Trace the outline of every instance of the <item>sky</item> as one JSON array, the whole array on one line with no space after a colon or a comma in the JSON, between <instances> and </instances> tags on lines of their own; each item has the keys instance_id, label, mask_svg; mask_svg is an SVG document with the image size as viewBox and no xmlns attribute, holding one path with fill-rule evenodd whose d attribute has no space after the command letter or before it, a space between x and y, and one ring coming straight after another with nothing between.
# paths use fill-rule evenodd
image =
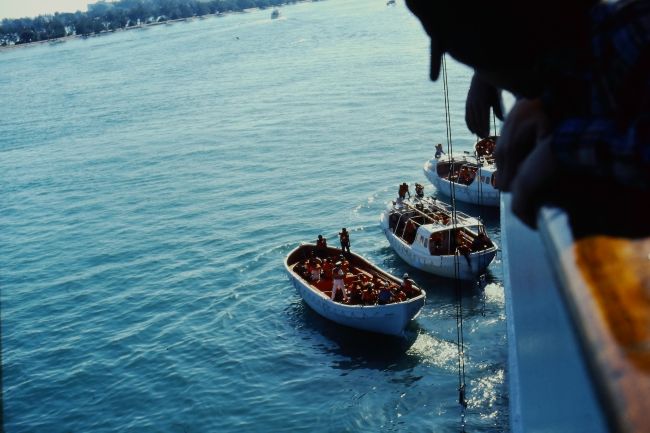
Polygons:
<instances>
[{"instance_id":1,"label":"sky","mask_svg":"<svg viewBox=\"0 0 650 433\"><path fill-rule=\"evenodd\" d=\"M45 14L52 14L55 12L74 12L78 11L86 12L88 4L94 3L98 0L0 0L0 19L5 18L11 18L34 17Z\"/></svg>"}]
</instances>

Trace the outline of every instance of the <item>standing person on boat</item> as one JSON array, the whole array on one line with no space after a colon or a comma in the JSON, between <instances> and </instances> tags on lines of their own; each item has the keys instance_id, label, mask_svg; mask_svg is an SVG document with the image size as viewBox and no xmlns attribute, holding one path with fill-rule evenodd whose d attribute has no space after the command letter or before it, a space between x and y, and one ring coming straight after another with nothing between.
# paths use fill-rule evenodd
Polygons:
<instances>
[{"instance_id":1,"label":"standing person on boat","mask_svg":"<svg viewBox=\"0 0 650 433\"><path fill-rule=\"evenodd\" d=\"M333 283L331 296L331 300L337 302L342 302L346 296L344 291L345 287L344 280L345 274L340 266L340 262L336 262L333 274Z\"/></svg>"},{"instance_id":2,"label":"standing person on boat","mask_svg":"<svg viewBox=\"0 0 650 433\"><path fill-rule=\"evenodd\" d=\"M343 272L347 274L350 270L350 264L348 260L346 258L344 254L342 254L339 256L339 260L341 268L343 271Z\"/></svg>"},{"instance_id":3,"label":"standing person on boat","mask_svg":"<svg viewBox=\"0 0 650 433\"><path fill-rule=\"evenodd\" d=\"M327 248L327 242L326 238L323 237L322 234L319 234L316 242L316 246L319 248Z\"/></svg>"},{"instance_id":4,"label":"standing person on boat","mask_svg":"<svg viewBox=\"0 0 650 433\"><path fill-rule=\"evenodd\" d=\"M605 2L590 0L575 1L519 2L508 0L473 2L466 0L406 0L407 5L420 20L431 39L430 77L434 81L438 79L444 52L472 67L478 77L493 86L511 92L519 98L506 117L498 142L496 156L499 174L496 185L503 191L512 191L512 211L530 227L535 227L537 210L543 203L554 203L572 211L588 213L601 206L604 193L626 198L619 202L632 208L625 214L635 216L634 207L650 200L650 100L650 3L646 0L624 0ZM490 31L484 31L484 23L490 23Z\"/></svg>"},{"instance_id":5,"label":"standing person on boat","mask_svg":"<svg viewBox=\"0 0 650 433\"><path fill-rule=\"evenodd\" d=\"M398 193L398 197L403 200L406 198L406 194L408 194L409 198L411 198L411 193L410 195L408 184L404 182L399 187Z\"/></svg>"},{"instance_id":6,"label":"standing person on boat","mask_svg":"<svg viewBox=\"0 0 650 433\"><path fill-rule=\"evenodd\" d=\"M405 230L404 228L403 238L408 244L412 244L414 242L417 231L417 227L415 223L414 224L413 219L409 218L406 223Z\"/></svg>"},{"instance_id":7,"label":"standing person on boat","mask_svg":"<svg viewBox=\"0 0 650 433\"><path fill-rule=\"evenodd\" d=\"M421 184L416 182L415 187L416 198L420 199L424 198L424 186Z\"/></svg>"},{"instance_id":8,"label":"standing person on boat","mask_svg":"<svg viewBox=\"0 0 650 433\"><path fill-rule=\"evenodd\" d=\"M342 251L350 253L350 242L349 233L346 229L345 226L340 233L339 231L339 237Z\"/></svg>"},{"instance_id":9,"label":"standing person on boat","mask_svg":"<svg viewBox=\"0 0 650 433\"><path fill-rule=\"evenodd\" d=\"M445 154L443 147L441 143L437 143L435 147L435 158L437 159L441 158L442 155Z\"/></svg>"},{"instance_id":10,"label":"standing person on boat","mask_svg":"<svg viewBox=\"0 0 650 433\"><path fill-rule=\"evenodd\" d=\"M405 293L408 298L416 297L419 293L418 289L416 289L412 279L411 281L411 278L410 280L408 272L403 275L402 285L401 286L401 290Z\"/></svg>"},{"instance_id":11,"label":"standing person on boat","mask_svg":"<svg viewBox=\"0 0 650 433\"><path fill-rule=\"evenodd\" d=\"M326 280L331 280L333 275L333 267L334 267L330 258L325 258L323 262L322 269L322 278Z\"/></svg>"}]
</instances>

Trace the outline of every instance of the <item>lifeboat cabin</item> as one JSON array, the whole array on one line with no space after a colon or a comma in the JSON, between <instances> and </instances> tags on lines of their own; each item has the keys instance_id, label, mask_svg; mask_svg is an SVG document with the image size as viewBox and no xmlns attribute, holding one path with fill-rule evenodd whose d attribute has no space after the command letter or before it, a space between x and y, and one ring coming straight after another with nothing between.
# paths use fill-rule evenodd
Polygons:
<instances>
[{"instance_id":1,"label":"lifeboat cabin","mask_svg":"<svg viewBox=\"0 0 650 433\"><path fill-rule=\"evenodd\" d=\"M426 272L450 278L473 279L485 273L487 268L496 256L497 246L489 237L482 222L461 212L452 212L449 206L432 198L425 198L420 200L406 201L389 205L386 211L382 214L380 223L387 239L398 255L410 265Z\"/></svg>"}]
</instances>

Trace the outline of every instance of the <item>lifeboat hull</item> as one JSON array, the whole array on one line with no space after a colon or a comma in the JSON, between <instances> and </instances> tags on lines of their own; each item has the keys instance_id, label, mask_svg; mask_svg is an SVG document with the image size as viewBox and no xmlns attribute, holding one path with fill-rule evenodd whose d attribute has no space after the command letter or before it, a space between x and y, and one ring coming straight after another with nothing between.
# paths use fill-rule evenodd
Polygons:
<instances>
[{"instance_id":1,"label":"lifeboat hull","mask_svg":"<svg viewBox=\"0 0 650 433\"><path fill-rule=\"evenodd\" d=\"M456 200L476 205L496 207L500 206L500 199L499 190L493 187L491 183L492 176L496 170L485 167L480 168L476 178L472 183L468 185L452 182L448 179L439 176L437 169L438 159L432 158L424 164L423 170L426 177L435 187L438 191L447 196L451 197L453 187ZM490 182L480 181L487 178Z\"/></svg>"},{"instance_id":2,"label":"lifeboat hull","mask_svg":"<svg viewBox=\"0 0 650 433\"><path fill-rule=\"evenodd\" d=\"M404 336L404 330L410 321L416 318L425 303L426 294L422 290L420 295L406 301L382 305L351 305L334 302L323 292L317 289L302 278L293 269L296 262L315 246L308 244L303 244L292 251L285 260L285 268L290 280L304 301L318 314L338 324L370 332L396 336ZM401 284L401 280L387 273L360 256L353 253L345 256L352 257L356 265L362 264L366 270L378 273L396 283ZM329 250L340 252L341 251L330 247Z\"/></svg>"}]
</instances>

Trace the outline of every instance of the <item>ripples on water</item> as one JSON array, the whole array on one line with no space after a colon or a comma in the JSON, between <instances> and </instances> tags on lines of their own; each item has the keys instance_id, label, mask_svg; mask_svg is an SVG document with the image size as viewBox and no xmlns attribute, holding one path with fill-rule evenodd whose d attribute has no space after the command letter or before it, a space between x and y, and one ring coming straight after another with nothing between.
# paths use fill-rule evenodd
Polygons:
<instances>
[{"instance_id":1,"label":"ripples on water","mask_svg":"<svg viewBox=\"0 0 650 433\"><path fill-rule=\"evenodd\" d=\"M239 14L0 53L0 84L6 95L0 110L0 220L4 423L6 432L105 432L376 431L440 432L460 430L460 413L457 398L456 294L452 282L414 271L394 255L379 229L377 217L402 181L427 183L420 168L445 135L441 85L427 82L427 41L417 21L401 6L387 9L385 2L332 0L284 7L282 20L269 20L269 10ZM353 249L397 275L407 271L428 291L427 304L404 340L375 336L331 324L306 307L285 277L281 260L296 244L322 233L333 243L343 225L351 231ZM467 413L468 431L507 431L505 316L500 263L493 263L485 290L467 289L462 299L469 407ZM468 149L472 141L463 124L463 104L470 72L451 61L450 80L455 147ZM471 208L462 210L482 213L491 234L499 240L498 212Z\"/></svg>"}]
</instances>

